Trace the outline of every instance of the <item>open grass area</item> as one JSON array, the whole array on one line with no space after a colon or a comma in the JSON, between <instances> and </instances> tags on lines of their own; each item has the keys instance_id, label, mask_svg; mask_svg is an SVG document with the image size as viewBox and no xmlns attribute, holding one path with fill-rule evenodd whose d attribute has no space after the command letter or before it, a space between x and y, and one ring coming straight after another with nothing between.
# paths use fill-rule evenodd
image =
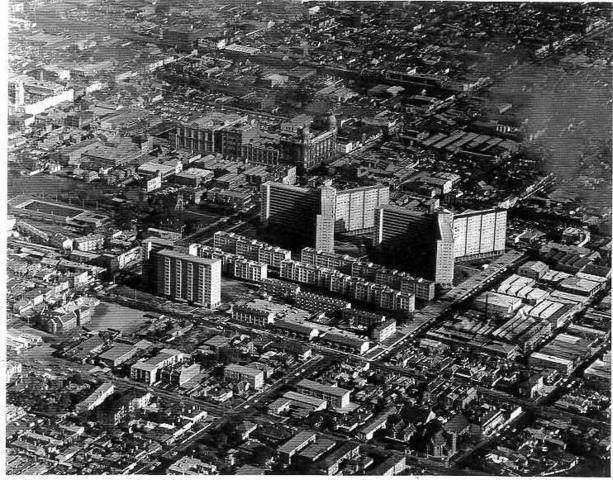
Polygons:
<instances>
[{"instance_id":1,"label":"open grass area","mask_svg":"<svg viewBox=\"0 0 613 480\"><path fill-rule=\"evenodd\" d=\"M102 302L97 306L90 323L86 325L89 330L105 330L109 328L115 329L120 331L124 334L134 333L143 327L148 319L144 316L146 312L139 310L130 308L113 303Z\"/></svg>"},{"instance_id":2,"label":"open grass area","mask_svg":"<svg viewBox=\"0 0 613 480\"><path fill-rule=\"evenodd\" d=\"M74 208L54 203L50 203L36 200L23 207L26 209L32 211L36 211L44 213L49 214L65 217L73 217L83 212L83 209Z\"/></svg>"}]
</instances>

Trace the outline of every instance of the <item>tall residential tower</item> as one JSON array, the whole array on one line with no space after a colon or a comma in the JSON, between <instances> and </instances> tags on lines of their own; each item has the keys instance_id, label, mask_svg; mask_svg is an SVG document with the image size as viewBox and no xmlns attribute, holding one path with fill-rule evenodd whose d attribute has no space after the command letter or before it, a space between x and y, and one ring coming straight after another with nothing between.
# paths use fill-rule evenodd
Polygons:
<instances>
[{"instance_id":1,"label":"tall residential tower","mask_svg":"<svg viewBox=\"0 0 613 480\"><path fill-rule=\"evenodd\" d=\"M155 263L156 286L155 291L157 295L161 295L174 299L179 299L212 308L221 302L221 260L197 257L183 252L168 249L164 249L154 253Z\"/></svg>"},{"instance_id":2,"label":"tall residential tower","mask_svg":"<svg viewBox=\"0 0 613 480\"><path fill-rule=\"evenodd\" d=\"M405 262L402 266L412 272L434 280L438 284L450 286L453 280L453 265L455 260L463 260L473 258L480 258L505 253L507 211L502 209L491 209L479 211L469 211L457 214L440 209L432 209L428 212L395 206L384 206L377 209L373 244L380 247L383 253L391 259L397 259L398 266Z\"/></svg>"},{"instance_id":3,"label":"tall residential tower","mask_svg":"<svg viewBox=\"0 0 613 480\"><path fill-rule=\"evenodd\" d=\"M438 284L447 287L452 285L454 264L452 213L445 211L433 213L408 209L401 207L387 205L376 209L375 218L375 232L373 240L373 244L381 249L389 259L394 259L395 263L411 272L433 280Z\"/></svg>"}]
</instances>

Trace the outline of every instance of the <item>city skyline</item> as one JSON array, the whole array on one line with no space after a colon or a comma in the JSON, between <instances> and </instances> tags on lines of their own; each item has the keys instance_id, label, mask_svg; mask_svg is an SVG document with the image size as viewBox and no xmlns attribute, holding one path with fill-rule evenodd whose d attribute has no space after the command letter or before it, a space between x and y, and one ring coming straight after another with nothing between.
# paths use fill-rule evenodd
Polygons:
<instances>
[{"instance_id":1,"label":"city skyline","mask_svg":"<svg viewBox=\"0 0 613 480\"><path fill-rule=\"evenodd\" d=\"M607 2L344 2L280 0L9 0L6 299L5 469L6 475L288 475L610 477L611 412L611 267L612 9Z\"/></svg>"}]
</instances>

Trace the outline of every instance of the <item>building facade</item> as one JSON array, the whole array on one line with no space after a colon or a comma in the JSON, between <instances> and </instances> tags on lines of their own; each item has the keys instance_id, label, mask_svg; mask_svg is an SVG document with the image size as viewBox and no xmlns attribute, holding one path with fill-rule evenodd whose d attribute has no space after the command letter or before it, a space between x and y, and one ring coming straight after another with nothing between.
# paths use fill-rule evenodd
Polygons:
<instances>
[{"instance_id":1,"label":"building facade","mask_svg":"<svg viewBox=\"0 0 613 480\"><path fill-rule=\"evenodd\" d=\"M136 362L130 369L130 378L134 380L146 383L150 385L156 383L159 379L159 373L161 369L179 363L184 360L185 354L177 350L171 349L163 349L156 355L148 360Z\"/></svg>"},{"instance_id":2,"label":"building facade","mask_svg":"<svg viewBox=\"0 0 613 480\"><path fill-rule=\"evenodd\" d=\"M320 202L319 213L316 217L316 231L315 248L322 251L332 253L334 252L334 236L335 222L336 200L336 189L328 185L323 185L320 190Z\"/></svg>"},{"instance_id":3,"label":"building facade","mask_svg":"<svg viewBox=\"0 0 613 480\"><path fill-rule=\"evenodd\" d=\"M373 229L375 224L375 213L376 207L389 204L389 186L375 185L344 190L336 192L335 213L335 232L352 232Z\"/></svg>"},{"instance_id":4,"label":"building facade","mask_svg":"<svg viewBox=\"0 0 613 480\"><path fill-rule=\"evenodd\" d=\"M236 144L236 135L229 133L223 133L229 128L247 124L247 117L234 114L227 114L219 112L212 112L205 116L188 123L183 123L177 127L174 137L175 148L180 149L184 149L205 154L212 153L222 153L222 149L224 145L229 148Z\"/></svg>"},{"instance_id":5,"label":"building facade","mask_svg":"<svg viewBox=\"0 0 613 480\"><path fill-rule=\"evenodd\" d=\"M313 133L308 126L297 128L296 134L286 134L282 136L279 143L280 157L283 162L297 166L299 170L304 171L308 170L328 160L332 159L336 151L336 139L337 135L336 128L321 132Z\"/></svg>"},{"instance_id":6,"label":"building facade","mask_svg":"<svg viewBox=\"0 0 613 480\"><path fill-rule=\"evenodd\" d=\"M306 292L299 292L294 299L297 307L308 311L312 311L330 313L338 312L351 307L350 303L346 301L332 297Z\"/></svg>"},{"instance_id":7,"label":"building facade","mask_svg":"<svg viewBox=\"0 0 613 480\"><path fill-rule=\"evenodd\" d=\"M172 250L164 249L155 254L156 294L175 299L180 299L213 308L221 302L221 260L203 258Z\"/></svg>"},{"instance_id":8,"label":"building facade","mask_svg":"<svg viewBox=\"0 0 613 480\"><path fill-rule=\"evenodd\" d=\"M440 284L444 287L450 287L453 285L454 269L454 248L453 225L453 215L448 212L436 214L436 250L434 276L434 280L436 284Z\"/></svg>"},{"instance_id":9,"label":"building facade","mask_svg":"<svg viewBox=\"0 0 613 480\"><path fill-rule=\"evenodd\" d=\"M267 225L272 225L283 226L287 228L293 227L301 229L308 228L313 229L312 223L317 202L317 198L315 193L309 189L275 182L265 182L261 188L261 222Z\"/></svg>"},{"instance_id":10,"label":"building facade","mask_svg":"<svg viewBox=\"0 0 613 480\"><path fill-rule=\"evenodd\" d=\"M276 268L280 267L282 261L291 258L291 251L230 232L219 231L214 234L214 247L228 253L240 255L247 259L263 263Z\"/></svg>"},{"instance_id":11,"label":"building facade","mask_svg":"<svg viewBox=\"0 0 613 480\"><path fill-rule=\"evenodd\" d=\"M257 369L239 365L237 364L232 364L225 367L224 372L224 378L235 381L245 381L255 389L259 389L263 387L264 383L264 373Z\"/></svg>"},{"instance_id":12,"label":"building facade","mask_svg":"<svg viewBox=\"0 0 613 480\"><path fill-rule=\"evenodd\" d=\"M413 210L389 205L376 208L375 216L375 227L373 244L386 252L390 258L400 259L411 272L428 278L445 287L451 286L453 281L454 258L453 213L445 211L429 212Z\"/></svg>"},{"instance_id":13,"label":"building facade","mask_svg":"<svg viewBox=\"0 0 613 480\"><path fill-rule=\"evenodd\" d=\"M256 282L260 281L267 278L267 273L268 265L264 263L245 259L243 260L238 260L233 263L233 275L234 277Z\"/></svg>"},{"instance_id":14,"label":"building facade","mask_svg":"<svg viewBox=\"0 0 613 480\"><path fill-rule=\"evenodd\" d=\"M330 185L325 185L320 188L319 213L316 217L316 232L315 249L330 253L334 251L334 233L366 231L370 230L374 227L375 209L381 205L386 205L389 201L389 186L378 185L354 188L340 191Z\"/></svg>"},{"instance_id":15,"label":"building facade","mask_svg":"<svg viewBox=\"0 0 613 480\"><path fill-rule=\"evenodd\" d=\"M296 384L298 393L300 393L322 399L326 400L331 405L338 408L346 407L349 404L351 391L336 387L322 384L314 381L303 379Z\"/></svg>"},{"instance_id":16,"label":"building facade","mask_svg":"<svg viewBox=\"0 0 613 480\"><path fill-rule=\"evenodd\" d=\"M454 215L453 222L454 254L456 259L467 259L499 254L505 253L507 215L507 211L503 209L491 209L479 211L462 213Z\"/></svg>"},{"instance_id":17,"label":"building facade","mask_svg":"<svg viewBox=\"0 0 613 480\"><path fill-rule=\"evenodd\" d=\"M260 308L256 306L247 304L237 304L232 306L232 319L240 322L258 326L260 327L264 327L274 323L275 313L265 308Z\"/></svg>"},{"instance_id":18,"label":"building facade","mask_svg":"<svg viewBox=\"0 0 613 480\"><path fill-rule=\"evenodd\" d=\"M291 260L286 260L281 263L280 278L324 288L331 292L364 302L374 304L383 309L403 311L409 313L414 311L415 305L415 295L410 293L404 293L386 286L328 268Z\"/></svg>"}]
</instances>

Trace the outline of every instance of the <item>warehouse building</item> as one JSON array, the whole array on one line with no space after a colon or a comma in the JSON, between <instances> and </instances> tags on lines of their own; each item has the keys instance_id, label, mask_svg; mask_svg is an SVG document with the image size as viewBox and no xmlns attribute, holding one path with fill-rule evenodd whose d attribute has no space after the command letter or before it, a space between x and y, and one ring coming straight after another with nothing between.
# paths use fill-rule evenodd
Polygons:
<instances>
[{"instance_id":1,"label":"warehouse building","mask_svg":"<svg viewBox=\"0 0 613 480\"><path fill-rule=\"evenodd\" d=\"M516 297L495 292L489 291L477 296L473 301L474 306L479 310L494 314L507 315L512 314L520 308L522 304L521 299Z\"/></svg>"}]
</instances>

